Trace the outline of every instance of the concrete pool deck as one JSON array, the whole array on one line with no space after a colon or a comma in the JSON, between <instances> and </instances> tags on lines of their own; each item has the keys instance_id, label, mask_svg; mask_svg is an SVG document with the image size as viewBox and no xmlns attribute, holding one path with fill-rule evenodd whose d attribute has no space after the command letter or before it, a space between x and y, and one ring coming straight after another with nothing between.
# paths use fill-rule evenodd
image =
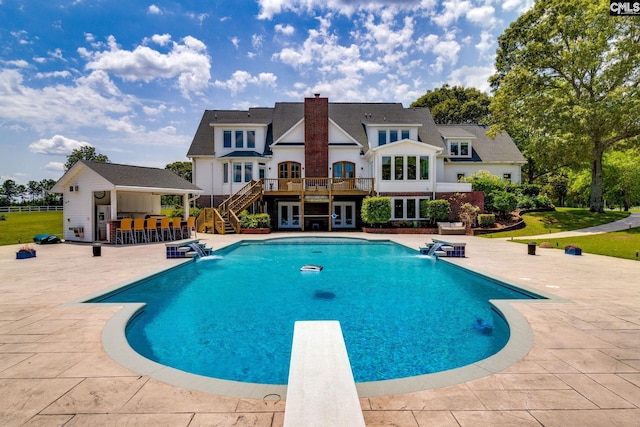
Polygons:
<instances>
[{"instance_id":1,"label":"concrete pool deck","mask_svg":"<svg viewBox=\"0 0 640 427\"><path fill-rule=\"evenodd\" d=\"M518 425L572 426L635 425L640 417L640 262L586 254L579 256L565 255L561 250L537 248L537 256L527 255L527 246L507 241L466 236L453 236L448 240L467 243L467 258L450 261L507 282L565 298L565 302L520 302L512 304L530 324L534 337L533 349L520 361L498 373L450 386L409 393L364 398L360 400L367 426L439 426ZM16 246L0 246L0 425L65 426L85 425L222 426L282 426L285 402L271 397L262 400L220 396L170 385L122 367L108 356L102 347L102 331L107 321L119 310L119 306L68 305L73 301L118 284L126 283L181 262L165 258L164 244L123 247L103 246L101 257L92 257L92 246L71 244L35 246L37 258L15 260ZM328 235L321 233L275 233L268 236L240 235L198 235L215 250L237 241L278 237ZM436 235L376 235L352 232L329 235L392 240L416 249Z\"/></svg>"}]
</instances>

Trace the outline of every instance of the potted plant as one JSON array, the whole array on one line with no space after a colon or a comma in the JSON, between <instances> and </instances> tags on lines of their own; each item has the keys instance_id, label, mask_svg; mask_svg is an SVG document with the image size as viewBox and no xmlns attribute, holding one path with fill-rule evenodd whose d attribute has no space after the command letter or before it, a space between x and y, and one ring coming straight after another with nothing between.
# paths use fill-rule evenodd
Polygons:
<instances>
[{"instance_id":1,"label":"potted plant","mask_svg":"<svg viewBox=\"0 0 640 427\"><path fill-rule=\"evenodd\" d=\"M29 258L36 257L36 250L32 248L28 245L23 245L16 253L16 259L24 259Z\"/></svg>"},{"instance_id":2,"label":"potted plant","mask_svg":"<svg viewBox=\"0 0 640 427\"><path fill-rule=\"evenodd\" d=\"M573 245L566 245L564 249L565 250L565 254L576 255L580 255L582 254L582 250L579 246Z\"/></svg>"}]
</instances>

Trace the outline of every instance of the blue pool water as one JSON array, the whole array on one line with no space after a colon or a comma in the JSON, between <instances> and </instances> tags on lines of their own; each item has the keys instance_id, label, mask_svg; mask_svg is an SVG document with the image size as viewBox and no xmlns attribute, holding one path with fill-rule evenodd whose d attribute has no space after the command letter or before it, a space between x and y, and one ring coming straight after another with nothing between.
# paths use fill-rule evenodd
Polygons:
<instances>
[{"instance_id":1,"label":"blue pool water","mask_svg":"<svg viewBox=\"0 0 640 427\"><path fill-rule=\"evenodd\" d=\"M303 238L245 242L216 252L213 257L185 265L92 301L97 302L146 302L145 310L130 322L126 332L129 343L137 352L154 361L188 372L221 379L268 384L287 384L294 322L298 320L340 320L355 380L361 382L398 378L442 371L467 365L495 354L506 344L510 334L506 322L490 307L489 299L529 299L535 296L496 283L462 269L421 255L416 251L387 241L369 242L357 239ZM324 266L321 272L300 272L305 263Z\"/></svg>"}]
</instances>

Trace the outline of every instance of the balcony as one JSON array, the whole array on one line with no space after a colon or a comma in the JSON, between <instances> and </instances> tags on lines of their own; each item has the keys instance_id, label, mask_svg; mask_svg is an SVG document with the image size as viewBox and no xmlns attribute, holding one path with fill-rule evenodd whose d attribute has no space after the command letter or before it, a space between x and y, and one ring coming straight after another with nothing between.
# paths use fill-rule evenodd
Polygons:
<instances>
[{"instance_id":1,"label":"balcony","mask_svg":"<svg viewBox=\"0 0 640 427\"><path fill-rule=\"evenodd\" d=\"M328 197L338 195L351 195L358 196L373 195L374 187L374 178L369 178L282 178L278 179L264 179L264 183L263 187L264 195L275 196L287 196L298 195L302 197L319 196Z\"/></svg>"}]
</instances>

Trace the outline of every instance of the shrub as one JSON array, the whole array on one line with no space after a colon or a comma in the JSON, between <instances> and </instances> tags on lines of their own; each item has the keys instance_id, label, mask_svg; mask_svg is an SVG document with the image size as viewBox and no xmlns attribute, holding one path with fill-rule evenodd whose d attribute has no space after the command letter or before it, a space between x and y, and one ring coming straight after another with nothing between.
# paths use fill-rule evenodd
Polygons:
<instances>
[{"instance_id":1,"label":"shrub","mask_svg":"<svg viewBox=\"0 0 640 427\"><path fill-rule=\"evenodd\" d=\"M532 209L536 207L536 203L534 199L531 197L527 195L523 195L518 198L517 208L525 210Z\"/></svg>"},{"instance_id":2,"label":"shrub","mask_svg":"<svg viewBox=\"0 0 640 427\"><path fill-rule=\"evenodd\" d=\"M482 227L489 227L494 225L496 220L495 215L493 214L479 214L477 217L477 221L479 226Z\"/></svg>"},{"instance_id":3,"label":"shrub","mask_svg":"<svg viewBox=\"0 0 640 427\"><path fill-rule=\"evenodd\" d=\"M0 216L0 221L4 221L6 220L6 216L3 214L1 215Z\"/></svg>"},{"instance_id":4,"label":"shrub","mask_svg":"<svg viewBox=\"0 0 640 427\"><path fill-rule=\"evenodd\" d=\"M425 218L429 218L432 222L443 221L448 220L451 209L451 203L447 200L423 200L420 204L420 212L421 216Z\"/></svg>"},{"instance_id":5,"label":"shrub","mask_svg":"<svg viewBox=\"0 0 640 427\"><path fill-rule=\"evenodd\" d=\"M491 193L492 198L493 210L497 212L500 216L506 217L508 213L509 213L516 209L518 202L517 195L503 191Z\"/></svg>"},{"instance_id":6,"label":"shrub","mask_svg":"<svg viewBox=\"0 0 640 427\"><path fill-rule=\"evenodd\" d=\"M538 195L535 199L535 206L538 208L548 208L553 206L551 199L548 196L544 195Z\"/></svg>"},{"instance_id":7,"label":"shrub","mask_svg":"<svg viewBox=\"0 0 640 427\"><path fill-rule=\"evenodd\" d=\"M249 214L246 210L241 212L238 216L241 224L241 228L248 229L270 228L271 224L271 220L269 214L265 213L255 214Z\"/></svg>"},{"instance_id":8,"label":"shrub","mask_svg":"<svg viewBox=\"0 0 640 427\"><path fill-rule=\"evenodd\" d=\"M363 201L362 206L361 217L364 222L371 225L379 225L388 223L391 218L391 199L388 197L366 197Z\"/></svg>"}]
</instances>

